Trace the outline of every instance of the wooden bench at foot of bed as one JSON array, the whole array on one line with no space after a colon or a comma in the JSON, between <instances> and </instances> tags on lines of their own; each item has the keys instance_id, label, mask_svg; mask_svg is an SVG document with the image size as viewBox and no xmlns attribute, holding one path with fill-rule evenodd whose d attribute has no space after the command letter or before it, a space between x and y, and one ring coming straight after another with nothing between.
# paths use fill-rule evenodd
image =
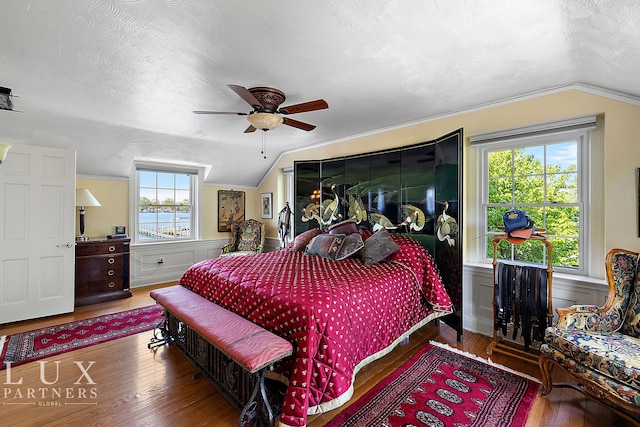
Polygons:
<instances>
[{"instance_id":1,"label":"wooden bench at foot of bed","mask_svg":"<svg viewBox=\"0 0 640 427\"><path fill-rule=\"evenodd\" d=\"M241 412L239 423L240 427L249 422L254 426L274 423L274 415L268 399L264 383L264 375L267 368L292 354L293 348L291 343L244 318L223 308L180 285L152 290L150 296L165 309L165 318L160 330L162 337L152 339L147 347L152 348L168 342L174 344L217 389L231 401Z\"/></svg>"}]
</instances>

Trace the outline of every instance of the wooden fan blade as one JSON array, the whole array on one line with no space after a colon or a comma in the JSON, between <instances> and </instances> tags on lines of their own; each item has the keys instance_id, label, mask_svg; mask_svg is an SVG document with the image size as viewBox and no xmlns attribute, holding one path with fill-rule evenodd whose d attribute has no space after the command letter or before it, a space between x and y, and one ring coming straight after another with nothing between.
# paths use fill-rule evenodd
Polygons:
<instances>
[{"instance_id":1,"label":"wooden fan blade","mask_svg":"<svg viewBox=\"0 0 640 427\"><path fill-rule=\"evenodd\" d=\"M248 133L255 132L257 129L252 125L250 125L244 132L244 133Z\"/></svg>"},{"instance_id":2,"label":"wooden fan blade","mask_svg":"<svg viewBox=\"0 0 640 427\"><path fill-rule=\"evenodd\" d=\"M236 112L224 112L212 111L198 110L194 110L193 113L198 114L208 114L227 115L247 115L250 113Z\"/></svg>"},{"instance_id":3,"label":"wooden fan blade","mask_svg":"<svg viewBox=\"0 0 640 427\"><path fill-rule=\"evenodd\" d=\"M297 128L307 131L310 131L316 128L316 127L317 126L306 123L295 120L286 117L284 118L283 119L283 124Z\"/></svg>"},{"instance_id":4,"label":"wooden fan blade","mask_svg":"<svg viewBox=\"0 0 640 427\"><path fill-rule=\"evenodd\" d=\"M327 102L322 99L318 99L318 100L297 104L292 105L280 108L278 113L287 114L294 114L304 112L319 110L328 108Z\"/></svg>"},{"instance_id":5,"label":"wooden fan blade","mask_svg":"<svg viewBox=\"0 0 640 427\"><path fill-rule=\"evenodd\" d=\"M241 98L255 109L263 108L262 103L255 98L255 97L249 90L242 86L229 84L228 87L238 94Z\"/></svg>"}]
</instances>

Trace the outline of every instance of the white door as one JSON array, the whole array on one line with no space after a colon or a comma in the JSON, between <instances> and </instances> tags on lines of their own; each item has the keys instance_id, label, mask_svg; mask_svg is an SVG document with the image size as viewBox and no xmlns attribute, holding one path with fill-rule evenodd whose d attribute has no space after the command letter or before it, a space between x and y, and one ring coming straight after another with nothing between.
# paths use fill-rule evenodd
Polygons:
<instances>
[{"instance_id":1,"label":"white door","mask_svg":"<svg viewBox=\"0 0 640 427\"><path fill-rule=\"evenodd\" d=\"M14 144L0 168L0 324L22 320L70 312L74 310L74 284L75 180L75 151L69 150Z\"/></svg>"}]
</instances>

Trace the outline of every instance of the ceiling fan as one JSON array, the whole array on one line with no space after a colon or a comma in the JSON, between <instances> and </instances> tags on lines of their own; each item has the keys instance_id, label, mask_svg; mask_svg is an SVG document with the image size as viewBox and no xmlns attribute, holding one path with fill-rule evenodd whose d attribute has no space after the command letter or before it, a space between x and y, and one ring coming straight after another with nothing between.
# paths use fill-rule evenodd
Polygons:
<instances>
[{"instance_id":1,"label":"ceiling fan","mask_svg":"<svg viewBox=\"0 0 640 427\"><path fill-rule=\"evenodd\" d=\"M277 89L268 87L256 87L248 89L242 86L229 84L228 86L254 109L250 113L238 112L225 112L194 110L193 113L198 114L222 114L245 115L251 124L244 132L249 133L260 129L264 131L271 130L283 124L307 131L314 130L316 126L286 117L281 117L287 115L324 109L328 108L327 102L322 99L291 105L284 107L279 107L285 100L285 94L281 91Z\"/></svg>"}]
</instances>

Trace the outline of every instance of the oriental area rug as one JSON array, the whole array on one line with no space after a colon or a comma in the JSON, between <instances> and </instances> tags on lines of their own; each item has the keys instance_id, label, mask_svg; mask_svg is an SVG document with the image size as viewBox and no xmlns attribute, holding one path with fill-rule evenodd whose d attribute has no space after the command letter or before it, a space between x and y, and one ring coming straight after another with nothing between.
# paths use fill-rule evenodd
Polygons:
<instances>
[{"instance_id":1,"label":"oriental area rug","mask_svg":"<svg viewBox=\"0 0 640 427\"><path fill-rule=\"evenodd\" d=\"M58 354L91 346L153 329L163 320L162 307L156 304L140 308L109 314L91 318L43 328L7 336L0 336L0 370L6 369L8 363L15 366Z\"/></svg>"},{"instance_id":2,"label":"oriental area rug","mask_svg":"<svg viewBox=\"0 0 640 427\"><path fill-rule=\"evenodd\" d=\"M411 426L431 426L452 427L456 426L497 427L520 427L524 426L536 396L539 385L537 381L486 360L432 341L429 345L328 423L326 427L384 426L388 427Z\"/></svg>"}]
</instances>

